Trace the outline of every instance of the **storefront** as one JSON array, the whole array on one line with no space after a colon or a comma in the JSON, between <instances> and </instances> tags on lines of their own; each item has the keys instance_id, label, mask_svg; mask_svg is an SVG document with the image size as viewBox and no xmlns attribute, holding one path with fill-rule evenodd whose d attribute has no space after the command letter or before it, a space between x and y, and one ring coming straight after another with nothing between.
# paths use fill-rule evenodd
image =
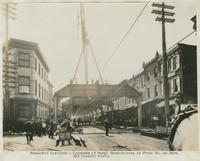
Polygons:
<instances>
[{"instance_id":1,"label":"storefront","mask_svg":"<svg viewBox=\"0 0 200 161\"><path fill-rule=\"evenodd\" d=\"M155 123L160 126L165 126L165 103L163 98L159 98L148 102L142 105L142 125L143 127L147 127L154 128L155 127ZM169 116L170 116L174 115L176 106L175 101L173 98L169 103L170 104L169 111Z\"/></svg>"},{"instance_id":2,"label":"storefront","mask_svg":"<svg viewBox=\"0 0 200 161\"><path fill-rule=\"evenodd\" d=\"M10 101L10 121L11 129L14 131L22 130L24 124L27 119L35 119L33 120L42 119L47 119L47 118L49 114L48 105L44 104L45 103L40 102L36 99L32 98L12 98Z\"/></svg>"}]
</instances>

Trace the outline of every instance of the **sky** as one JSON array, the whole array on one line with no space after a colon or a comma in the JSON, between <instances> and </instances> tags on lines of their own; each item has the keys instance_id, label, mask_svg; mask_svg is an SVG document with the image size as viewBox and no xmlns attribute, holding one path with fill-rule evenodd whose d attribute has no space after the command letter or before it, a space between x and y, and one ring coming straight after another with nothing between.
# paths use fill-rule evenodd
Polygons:
<instances>
[{"instance_id":1,"label":"sky","mask_svg":"<svg viewBox=\"0 0 200 161\"><path fill-rule=\"evenodd\" d=\"M38 43L44 57L50 68L49 79L54 87L54 91L56 91L69 83L73 76L78 59L82 48L80 22L78 21L80 13L80 8L79 3L17 3L16 8L16 21L9 20L9 37L36 42ZM125 79L129 79L134 74L142 69L142 63L148 61L155 56L156 52L162 53L161 22L155 21L156 15L151 13L153 8L150 3L149 3L139 19L107 65L102 73L103 79L110 83L118 83ZM100 70L102 71L103 66L110 56L123 36L127 31L138 15L146 3L85 3L84 5L86 20L86 28L88 35L90 41L97 59ZM182 3L167 3L175 6L174 13L175 22L173 24L169 23L166 24L166 35L167 49L192 31L193 24L190 19L196 14L196 10L197 4L186 2ZM90 52L88 56L89 68L89 83L98 79L99 76ZM84 67L82 61L77 76L78 83L84 83ZM195 33L182 42L189 44L196 44L197 39Z\"/></svg>"}]
</instances>

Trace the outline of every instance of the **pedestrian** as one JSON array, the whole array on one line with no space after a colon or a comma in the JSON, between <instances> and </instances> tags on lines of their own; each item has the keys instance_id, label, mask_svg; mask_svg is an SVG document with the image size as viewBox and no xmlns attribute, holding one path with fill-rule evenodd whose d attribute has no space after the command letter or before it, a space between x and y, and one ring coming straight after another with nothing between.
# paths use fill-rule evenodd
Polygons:
<instances>
[{"instance_id":1,"label":"pedestrian","mask_svg":"<svg viewBox=\"0 0 200 161\"><path fill-rule=\"evenodd\" d=\"M25 128L26 136L27 143L28 145L31 141L33 130L32 125L30 120L27 120L25 124Z\"/></svg>"},{"instance_id":2,"label":"pedestrian","mask_svg":"<svg viewBox=\"0 0 200 161\"><path fill-rule=\"evenodd\" d=\"M42 122L42 135L46 136L46 123L44 122Z\"/></svg>"},{"instance_id":3,"label":"pedestrian","mask_svg":"<svg viewBox=\"0 0 200 161\"><path fill-rule=\"evenodd\" d=\"M52 138L53 140L54 132L54 126L53 121L50 121L49 130L48 129L49 133L49 138Z\"/></svg>"},{"instance_id":4,"label":"pedestrian","mask_svg":"<svg viewBox=\"0 0 200 161\"><path fill-rule=\"evenodd\" d=\"M40 119L37 124L38 136L41 137L42 135L42 124L41 119Z\"/></svg>"},{"instance_id":5,"label":"pedestrian","mask_svg":"<svg viewBox=\"0 0 200 161\"><path fill-rule=\"evenodd\" d=\"M58 134L58 136L56 142L56 146L58 146L60 142L62 142L62 146L64 146L64 142L67 141L68 141L68 145L72 145L71 144L70 140L74 137L71 136L71 134L73 130L73 129L70 124L69 120L67 120L65 119L60 125L57 132Z\"/></svg>"},{"instance_id":6,"label":"pedestrian","mask_svg":"<svg viewBox=\"0 0 200 161\"><path fill-rule=\"evenodd\" d=\"M111 126L107 118L104 122L104 124L106 131L106 136L110 136L108 134L110 128L111 131Z\"/></svg>"},{"instance_id":7,"label":"pedestrian","mask_svg":"<svg viewBox=\"0 0 200 161\"><path fill-rule=\"evenodd\" d=\"M34 129L34 119L32 119L31 122L31 126L32 130L30 138L31 141L33 141Z\"/></svg>"}]
</instances>

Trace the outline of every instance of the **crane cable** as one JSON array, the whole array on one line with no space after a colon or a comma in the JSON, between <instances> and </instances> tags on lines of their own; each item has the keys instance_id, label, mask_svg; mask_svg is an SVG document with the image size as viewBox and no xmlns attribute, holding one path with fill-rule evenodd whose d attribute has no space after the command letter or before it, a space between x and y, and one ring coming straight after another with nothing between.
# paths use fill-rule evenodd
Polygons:
<instances>
[{"instance_id":1,"label":"crane cable","mask_svg":"<svg viewBox=\"0 0 200 161\"><path fill-rule=\"evenodd\" d=\"M144 11L149 3L150 2L147 2L138 15L134 21L131 25L127 32L126 32L116 47L113 51L111 55L104 65L103 68L102 73L104 70L106 65L109 63L113 56L114 56L121 45L132 29L136 23L137 22ZM79 107L78 109L75 113L77 114L80 109ZM94 101L95 99L94 97L90 102L90 103Z\"/></svg>"}]
</instances>

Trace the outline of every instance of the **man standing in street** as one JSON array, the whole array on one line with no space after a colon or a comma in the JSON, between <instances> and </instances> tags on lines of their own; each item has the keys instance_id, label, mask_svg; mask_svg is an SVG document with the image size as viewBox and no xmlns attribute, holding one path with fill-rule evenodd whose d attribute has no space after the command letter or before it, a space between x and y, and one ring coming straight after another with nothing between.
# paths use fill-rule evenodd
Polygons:
<instances>
[{"instance_id":1,"label":"man standing in street","mask_svg":"<svg viewBox=\"0 0 200 161\"><path fill-rule=\"evenodd\" d=\"M106 131L106 136L110 136L108 134L110 128L111 131L111 126L107 118L104 122L104 124Z\"/></svg>"},{"instance_id":2,"label":"man standing in street","mask_svg":"<svg viewBox=\"0 0 200 161\"><path fill-rule=\"evenodd\" d=\"M50 123L48 131L50 132L48 132L49 134L49 138L52 138L53 140L54 134L54 124L52 119L50 122Z\"/></svg>"},{"instance_id":3,"label":"man standing in street","mask_svg":"<svg viewBox=\"0 0 200 161\"><path fill-rule=\"evenodd\" d=\"M25 130L26 134L27 144L29 144L30 143L32 139L32 135L33 131L32 125L30 120L27 120L25 124Z\"/></svg>"}]
</instances>

